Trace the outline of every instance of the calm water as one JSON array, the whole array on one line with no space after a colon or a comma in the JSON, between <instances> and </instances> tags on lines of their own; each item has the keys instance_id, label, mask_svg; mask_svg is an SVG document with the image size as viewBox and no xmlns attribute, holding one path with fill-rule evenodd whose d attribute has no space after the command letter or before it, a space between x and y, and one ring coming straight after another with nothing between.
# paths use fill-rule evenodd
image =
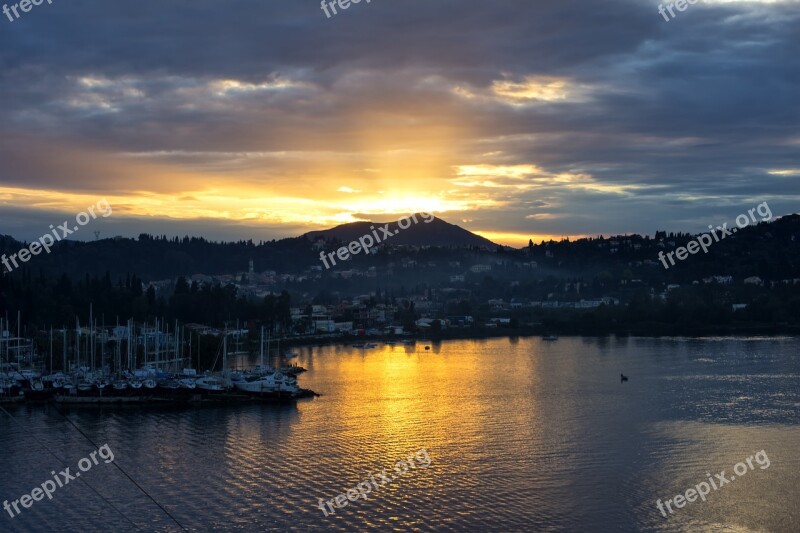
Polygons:
<instances>
[{"instance_id":1,"label":"calm water","mask_svg":"<svg viewBox=\"0 0 800 533\"><path fill-rule=\"evenodd\" d=\"M444 342L426 353L422 344L362 350L348 347L300 348L298 362L309 369L299 383L325 395L290 407L252 406L237 408L68 410L67 416L99 445L108 444L120 465L180 522L193 531L331 530L544 531L800 531L800 340L789 338L624 339L566 338L550 343L534 338ZM13 519L4 512L0 531L127 531L135 529L114 507L145 531L175 531L174 523L111 465L102 463ZM0 412L0 500L15 500L50 478L50 471L75 466L94 449L53 407L21 406L10 410L17 422ZM430 455L430 468L412 470L326 518L317 506L319 498L330 499L424 447ZM655 502L672 498L725 469L729 478L735 464L764 449L771 466L754 470L664 519ZM66 462L62 466L45 446ZM631 380L621 384L621 371Z\"/></svg>"}]
</instances>

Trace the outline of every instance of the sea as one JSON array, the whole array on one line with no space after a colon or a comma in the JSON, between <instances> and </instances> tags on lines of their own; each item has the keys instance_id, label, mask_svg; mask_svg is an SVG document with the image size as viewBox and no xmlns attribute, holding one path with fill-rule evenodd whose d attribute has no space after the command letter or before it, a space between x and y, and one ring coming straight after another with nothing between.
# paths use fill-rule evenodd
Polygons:
<instances>
[{"instance_id":1,"label":"sea","mask_svg":"<svg viewBox=\"0 0 800 533\"><path fill-rule=\"evenodd\" d=\"M561 531L580 532L631 531L798 532L800 528L800 339L789 337L715 337L695 338L563 337L551 342L535 337L384 344L371 348L337 345L296 348L296 362L309 370L299 376L299 384L322 395L287 405L248 405L208 407L57 407L50 405L3 406L0 416L0 501L12 503L49 481L63 484L17 512L2 510L0 531L28 532L207 531Z\"/></svg>"}]
</instances>

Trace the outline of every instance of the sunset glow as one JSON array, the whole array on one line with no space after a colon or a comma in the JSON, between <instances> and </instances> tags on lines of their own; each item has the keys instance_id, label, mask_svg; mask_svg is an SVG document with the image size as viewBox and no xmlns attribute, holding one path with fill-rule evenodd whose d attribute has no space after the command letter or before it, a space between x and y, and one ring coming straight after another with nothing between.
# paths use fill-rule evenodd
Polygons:
<instances>
[{"instance_id":1,"label":"sunset glow","mask_svg":"<svg viewBox=\"0 0 800 533\"><path fill-rule=\"evenodd\" d=\"M732 83L750 76L748 65L765 64L764 78L779 80L767 67L777 60L771 40L758 38L746 46L729 36L727 20L777 20L794 2L718 2L697 5L658 37L618 33L610 46L552 40L555 23L582 26L581 18L565 22L553 6L532 19L495 20L493 8L442 27L425 25L415 34L388 32L369 36L369 49L341 35L357 33L359 16L372 17L375 29L405 12L390 6L353 10L334 18L309 18L308 6L286 9L253 4L217 19L189 17L197 27L182 26L161 39L143 41L129 27L149 19L104 8L107 23L117 28L117 48L83 60L46 40L32 42L31 64L5 68L6 105L2 106L0 208L28 218L6 231L19 238L35 238L48 210L71 214L105 196L117 213L104 232L136 237L144 220L162 220L159 232L260 240L287 237L359 220L385 220L424 210L508 246L553 237L705 228L709 207L730 217L754 196L750 183L776 188L787 205L798 199L795 189L783 190L798 174L793 165L797 141L790 124L779 124L787 114L741 107L738 92L726 100L736 112L705 116L710 104L701 96L737 86L750 102L758 90L785 96L793 92L778 81L755 85ZM673 56L694 23L711 10L720 14L705 32L720 55ZM242 44L212 52L183 48L194 35L216 35L221 21L238 28L244 19ZM55 15L62 17L58 31L83 36L86 23L74 9L53 5L31 17L44 32ZM652 24L667 24L649 3L633 3L615 16L652 16ZM766 116L776 119L753 137L737 139L738 123L756 124ZM670 74L681 69L710 73L688 88ZM298 44L283 36L287 24L314 38ZM788 110L789 102L766 96L756 100ZM176 49L175 58L164 63L164 49ZM675 94L686 95L677 113ZM463 35L482 34L478 42ZM11 32L0 40L16 40Z\"/></svg>"}]
</instances>

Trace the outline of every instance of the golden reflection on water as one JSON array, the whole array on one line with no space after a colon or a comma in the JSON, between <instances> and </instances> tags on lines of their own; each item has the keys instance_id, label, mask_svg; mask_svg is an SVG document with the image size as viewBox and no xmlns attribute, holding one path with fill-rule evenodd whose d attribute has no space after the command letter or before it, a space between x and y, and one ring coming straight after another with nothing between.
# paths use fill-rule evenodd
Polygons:
<instances>
[{"instance_id":1,"label":"golden reflection on water","mask_svg":"<svg viewBox=\"0 0 800 533\"><path fill-rule=\"evenodd\" d=\"M191 523L199 516L211 517L206 529L334 529L342 531L374 529L636 531L794 531L799 519L794 507L800 473L796 341L749 341L701 342L694 339L563 338L551 343L532 338L384 345L372 349L338 346L298 348L298 363L309 369L298 381L323 395L288 407L254 406L125 415L100 420L117 455L129 465L141 465L141 474ZM762 449L769 453L770 469L757 470L664 520L654 502L677 494ZM329 499L425 447L432 461L428 469L411 471L369 497L325 518L316 506L318 498ZM630 375L630 382L620 383L619 373ZM95 414L80 423L92 425Z\"/></svg>"},{"instance_id":2,"label":"golden reflection on water","mask_svg":"<svg viewBox=\"0 0 800 533\"><path fill-rule=\"evenodd\" d=\"M415 346L394 345L372 350L356 350L340 358L335 368L323 367L321 373L331 373L330 378L338 384L337 398L340 407L333 416L346 435L368 434L370 441L389 445L384 451L392 457L406 454L425 446L432 448L457 436L481 442L486 436L482 423L487 420L486 411L495 407L481 399L491 395L495 384L491 378L492 373L482 368L481 350L469 345L448 351L447 357L441 354L440 345L433 345L431 350L427 350L419 343Z\"/></svg>"}]
</instances>

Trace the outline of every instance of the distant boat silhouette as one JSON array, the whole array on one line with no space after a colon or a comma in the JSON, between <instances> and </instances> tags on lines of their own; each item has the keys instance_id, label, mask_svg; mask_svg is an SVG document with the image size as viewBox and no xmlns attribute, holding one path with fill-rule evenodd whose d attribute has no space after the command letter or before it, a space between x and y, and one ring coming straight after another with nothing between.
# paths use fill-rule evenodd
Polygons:
<instances>
[{"instance_id":1,"label":"distant boat silhouette","mask_svg":"<svg viewBox=\"0 0 800 533\"><path fill-rule=\"evenodd\" d=\"M424 349L426 350L430 350L431 347L428 345L426 345Z\"/></svg>"},{"instance_id":2,"label":"distant boat silhouette","mask_svg":"<svg viewBox=\"0 0 800 533\"><path fill-rule=\"evenodd\" d=\"M623 374L620 374L621 378L621 382L625 382L628 381L628 377Z\"/></svg>"}]
</instances>

